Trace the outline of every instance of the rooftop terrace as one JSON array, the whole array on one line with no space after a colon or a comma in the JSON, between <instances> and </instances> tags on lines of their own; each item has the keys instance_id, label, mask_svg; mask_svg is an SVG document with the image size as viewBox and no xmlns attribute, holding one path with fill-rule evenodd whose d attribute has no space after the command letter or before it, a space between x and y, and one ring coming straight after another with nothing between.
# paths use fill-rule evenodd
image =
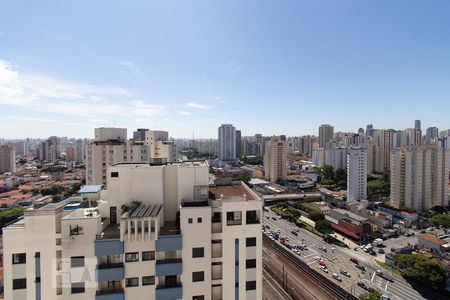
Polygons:
<instances>
[{"instance_id":1,"label":"rooftop terrace","mask_svg":"<svg viewBox=\"0 0 450 300\"><path fill-rule=\"evenodd\" d=\"M257 200L254 195L241 184L232 184L228 185L222 185L210 186L209 189L209 195L210 199L217 200L221 199L223 197L244 197L248 200Z\"/></svg>"}]
</instances>

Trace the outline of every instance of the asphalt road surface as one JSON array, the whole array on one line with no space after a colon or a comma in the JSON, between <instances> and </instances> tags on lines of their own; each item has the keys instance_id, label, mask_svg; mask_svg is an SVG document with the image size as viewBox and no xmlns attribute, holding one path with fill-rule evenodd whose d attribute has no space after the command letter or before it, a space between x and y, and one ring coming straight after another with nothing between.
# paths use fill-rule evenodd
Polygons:
<instances>
[{"instance_id":1,"label":"asphalt road surface","mask_svg":"<svg viewBox=\"0 0 450 300\"><path fill-rule=\"evenodd\" d=\"M297 236L290 232L295 228L299 228L294 224L280 217L271 211L265 213L263 224L271 227L265 231L272 231L281 230L280 237L286 237L289 244L297 246L303 244L307 246L307 251L300 251L300 258L312 268L319 268L319 262L314 258L319 255L326 264L329 271L328 273L323 272L323 275L333 279L331 274L336 273L342 278L341 286L348 291L357 296L365 291L356 284L359 281L365 282L366 286L374 288L380 291L383 295L387 295L393 300L419 300L426 299L421 294L416 291L405 281L401 279L395 278L394 282L390 282L383 278L377 275L375 271L380 268L374 261L372 257L360 249L357 251L328 244L319 237L304 229L300 228ZM354 266L356 265L349 260L352 258L358 259L360 265L364 265L366 269L365 273ZM339 273L342 268L350 274L350 278ZM327 252L320 250L321 247L325 247ZM293 251L293 255L297 255ZM385 269L381 271L387 272ZM330 249L335 247L335 250Z\"/></svg>"}]
</instances>

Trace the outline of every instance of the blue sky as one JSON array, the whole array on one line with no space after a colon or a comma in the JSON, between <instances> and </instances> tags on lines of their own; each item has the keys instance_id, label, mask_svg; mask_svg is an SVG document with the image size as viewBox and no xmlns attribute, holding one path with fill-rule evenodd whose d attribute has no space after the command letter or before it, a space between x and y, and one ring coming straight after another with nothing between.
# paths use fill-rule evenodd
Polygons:
<instances>
[{"instance_id":1,"label":"blue sky","mask_svg":"<svg viewBox=\"0 0 450 300\"><path fill-rule=\"evenodd\" d=\"M139 127L168 130L173 137L211 137L216 137L220 123L233 123L245 136L257 133L294 135L315 134L320 123L332 123L337 131L355 131L371 122L375 127L400 129L414 126L414 119L421 118L423 127L436 126L443 130L450 127L450 1L379 0L375 1L346 0L274 1L255 0L237 1L115 1L111 0L43 1L27 1L7 0L0 2L0 138L46 137L52 135L83 137L92 137L94 127L117 125L131 130Z\"/></svg>"}]
</instances>

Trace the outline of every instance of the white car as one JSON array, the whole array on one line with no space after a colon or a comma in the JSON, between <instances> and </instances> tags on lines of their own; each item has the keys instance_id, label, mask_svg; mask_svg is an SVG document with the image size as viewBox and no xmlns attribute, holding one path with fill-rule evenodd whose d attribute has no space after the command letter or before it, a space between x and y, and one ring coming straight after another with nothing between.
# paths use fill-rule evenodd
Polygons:
<instances>
[{"instance_id":1,"label":"white car","mask_svg":"<svg viewBox=\"0 0 450 300\"><path fill-rule=\"evenodd\" d=\"M315 260L319 262L322 262L324 260L319 256L315 256Z\"/></svg>"},{"instance_id":2,"label":"white car","mask_svg":"<svg viewBox=\"0 0 450 300\"><path fill-rule=\"evenodd\" d=\"M381 298L381 300L390 300L390 297L386 295L382 295Z\"/></svg>"}]
</instances>

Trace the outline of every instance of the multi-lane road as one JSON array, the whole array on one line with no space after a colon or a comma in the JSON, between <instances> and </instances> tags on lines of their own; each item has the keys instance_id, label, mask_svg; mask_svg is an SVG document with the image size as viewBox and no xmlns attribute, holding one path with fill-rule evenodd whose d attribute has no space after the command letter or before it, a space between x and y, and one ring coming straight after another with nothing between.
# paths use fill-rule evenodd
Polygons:
<instances>
[{"instance_id":1,"label":"multi-lane road","mask_svg":"<svg viewBox=\"0 0 450 300\"><path fill-rule=\"evenodd\" d=\"M299 255L292 252L292 254L298 256L312 268L319 270L319 262L314 258L319 255L327 266L329 272L322 275L334 280L331 274L336 273L341 277L342 282L337 282L344 289L357 296L366 291L357 285L357 282L363 282L367 287L371 287L376 289L391 299L402 300L418 300L427 299L414 289L406 282L401 279L395 278L393 282L388 281L376 274L377 266L374 262L372 257L361 250L356 251L331 245L325 242L319 237L306 230L300 228L297 236L290 232L297 227L293 223L281 218L270 210L265 215L263 224L271 227L265 231L273 231L280 230L280 237L284 237L288 239L288 243L297 246L302 244L306 245L307 250L301 251ZM357 268L350 260L352 258L358 260L360 265L364 265L367 270L364 272ZM350 277L340 274L340 270L344 270L348 272ZM320 247L324 247L327 251L322 251Z\"/></svg>"}]
</instances>

